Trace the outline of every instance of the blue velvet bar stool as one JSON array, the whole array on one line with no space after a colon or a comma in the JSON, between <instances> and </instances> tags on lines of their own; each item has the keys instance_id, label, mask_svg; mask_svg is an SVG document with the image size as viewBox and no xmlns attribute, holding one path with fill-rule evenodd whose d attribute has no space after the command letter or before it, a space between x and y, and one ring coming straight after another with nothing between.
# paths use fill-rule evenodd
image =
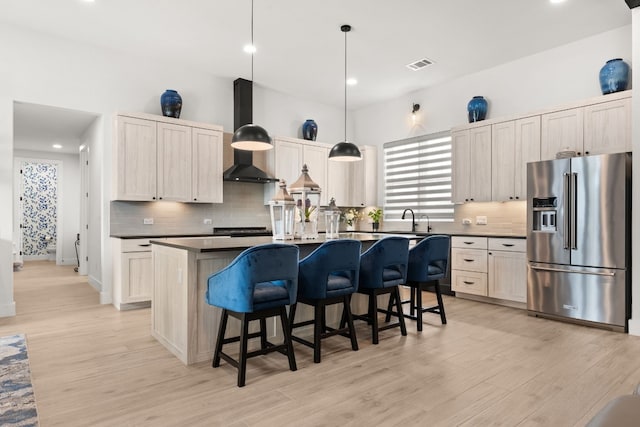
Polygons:
<instances>
[{"instance_id":1,"label":"blue velvet bar stool","mask_svg":"<svg viewBox=\"0 0 640 427\"><path fill-rule=\"evenodd\" d=\"M367 321L372 326L372 344L378 344L379 338L379 332L391 328L400 327L403 336L407 335L398 286L406 282L407 274L409 241L406 237L392 236L379 240L360 256L360 272L358 292L369 296L368 313L365 315L354 315L354 318ZM383 294L390 294L390 299L394 298L396 310L394 313L391 306L385 310L378 308L377 297ZM379 312L399 318L397 323L379 326L378 317Z\"/></svg>"},{"instance_id":2,"label":"blue velvet bar stool","mask_svg":"<svg viewBox=\"0 0 640 427\"><path fill-rule=\"evenodd\" d=\"M442 297L439 280L445 277L450 255L450 237L445 235L433 235L425 238L409 250L409 262L406 285L411 288L411 296L409 300L402 301L402 304L410 304L410 314L405 314L406 317L417 321L417 330L422 331L423 326L422 321L424 312L439 314L443 325L447 323ZM430 286L434 287L438 305L423 308L422 299L422 292ZM417 317L412 313L417 312Z\"/></svg>"},{"instance_id":3,"label":"blue velvet bar stool","mask_svg":"<svg viewBox=\"0 0 640 427\"><path fill-rule=\"evenodd\" d=\"M206 297L207 304L222 308L222 312L212 366L219 367L221 358L238 369L237 387L245 386L247 359L253 357L277 351L287 356L291 371L297 370L285 306L295 304L297 295L299 249L296 245L280 244L266 244L247 249L240 254L225 268L209 276ZM280 316L284 339L283 344L275 345L268 342L266 332L266 318ZM227 321L229 316L235 317L241 321L241 336L225 338ZM223 351L223 344L240 342L239 360L235 360ZM248 339L261 338L261 349L248 353ZM249 323L254 320L260 320L260 332L249 333Z\"/></svg>"},{"instance_id":4,"label":"blue velvet bar stool","mask_svg":"<svg viewBox=\"0 0 640 427\"><path fill-rule=\"evenodd\" d=\"M358 351L358 346L350 304L352 294L357 290L358 286L361 244L359 241L347 239L327 241L299 262L298 283L298 303L314 306L314 319L296 323L294 321L297 303L291 306L289 319L292 330L292 340L308 346L314 349L314 363L321 363L321 340L338 334L350 338L353 351ZM343 310L340 327L336 329L326 325L326 317L325 312L326 306L343 303ZM314 324L314 342L293 335L293 329Z\"/></svg>"}]
</instances>

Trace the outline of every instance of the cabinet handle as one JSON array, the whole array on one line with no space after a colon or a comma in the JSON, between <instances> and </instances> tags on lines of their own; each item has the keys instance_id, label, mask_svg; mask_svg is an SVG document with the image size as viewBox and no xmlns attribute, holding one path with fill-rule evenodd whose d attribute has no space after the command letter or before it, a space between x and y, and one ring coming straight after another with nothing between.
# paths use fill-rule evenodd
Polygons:
<instances>
[{"instance_id":1,"label":"cabinet handle","mask_svg":"<svg viewBox=\"0 0 640 427\"><path fill-rule=\"evenodd\" d=\"M153 200L157 200L156 199L155 195L154 197L152 197Z\"/></svg>"},{"instance_id":2,"label":"cabinet handle","mask_svg":"<svg viewBox=\"0 0 640 427\"><path fill-rule=\"evenodd\" d=\"M195 201L197 201L197 198L192 199Z\"/></svg>"},{"instance_id":3,"label":"cabinet handle","mask_svg":"<svg viewBox=\"0 0 640 427\"><path fill-rule=\"evenodd\" d=\"M510 196L509 199L512 200L514 199L513 196Z\"/></svg>"},{"instance_id":4,"label":"cabinet handle","mask_svg":"<svg viewBox=\"0 0 640 427\"><path fill-rule=\"evenodd\" d=\"M512 247L515 245L513 244L507 244L503 243L502 245L506 247Z\"/></svg>"},{"instance_id":5,"label":"cabinet handle","mask_svg":"<svg viewBox=\"0 0 640 427\"><path fill-rule=\"evenodd\" d=\"M158 198L161 200L164 198L160 197Z\"/></svg>"},{"instance_id":6,"label":"cabinet handle","mask_svg":"<svg viewBox=\"0 0 640 427\"><path fill-rule=\"evenodd\" d=\"M466 197L465 201L469 201L468 197L467 199Z\"/></svg>"},{"instance_id":7,"label":"cabinet handle","mask_svg":"<svg viewBox=\"0 0 640 427\"><path fill-rule=\"evenodd\" d=\"M143 247L147 247L151 246L150 242L149 244L141 244L138 246Z\"/></svg>"},{"instance_id":8,"label":"cabinet handle","mask_svg":"<svg viewBox=\"0 0 640 427\"><path fill-rule=\"evenodd\" d=\"M474 244L474 242L468 242L466 241L462 243L469 245Z\"/></svg>"},{"instance_id":9,"label":"cabinet handle","mask_svg":"<svg viewBox=\"0 0 640 427\"><path fill-rule=\"evenodd\" d=\"M463 281L464 284L468 285L472 285L476 282L464 281Z\"/></svg>"},{"instance_id":10,"label":"cabinet handle","mask_svg":"<svg viewBox=\"0 0 640 427\"><path fill-rule=\"evenodd\" d=\"M472 199L471 197L470 201L474 201L473 197Z\"/></svg>"},{"instance_id":11,"label":"cabinet handle","mask_svg":"<svg viewBox=\"0 0 640 427\"><path fill-rule=\"evenodd\" d=\"M516 200L519 200L519 196L516 196Z\"/></svg>"},{"instance_id":12,"label":"cabinet handle","mask_svg":"<svg viewBox=\"0 0 640 427\"><path fill-rule=\"evenodd\" d=\"M492 253L490 252L488 252L488 255L492 255Z\"/></svg>"},{"instance_id":13,"label":"cabinet handle","mask_svg":"<svg viewBox=\"0 0 640 427\"><path fill-rule=\"evenodd\" d=\"M475 260L473 259L463 259L464 261L468 262L472 262Z\"/></svg>"},{"instance_id":14,"label":"cabinet handle","mask_svg":"<svg viewBox=\"0 0 640 427\"><path fill-rule=\"evenodd\" d=\"M581 152L577 152L577 155L580 156L581 154Z\"/></svg>"},{"instance_id":15,"label":"cabinet handle","mask_svg":"<svg viewBox=\"0 0 640 427\"><path fill-rule=\"evenodd\" d=\"M589 151L585 151L585 155L589 155Z\"/></svg>"}]
</instances>

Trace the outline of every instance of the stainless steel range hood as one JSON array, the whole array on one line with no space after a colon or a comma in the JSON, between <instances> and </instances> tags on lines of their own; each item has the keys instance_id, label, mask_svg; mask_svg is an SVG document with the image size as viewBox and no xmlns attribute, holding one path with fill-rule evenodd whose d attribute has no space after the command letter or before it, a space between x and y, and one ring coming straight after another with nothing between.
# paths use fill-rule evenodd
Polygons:
<instances>
[{"instance_id":1,"label":"stainless steel range hood","mask_svg":"<svg viewBox=\"0 0 640 427\"><path fill-rule=\"evenodd\" d=\"M229 181L259 183L261 184L274 182L278 180L265 172L253 165L253 152L249 151L234 149L234 164L223 173L223 181ZM252 123L252 82L244 79L239 78L234 81L234 129L236 130L243 125Z\"/></svg>"}]
</instances>

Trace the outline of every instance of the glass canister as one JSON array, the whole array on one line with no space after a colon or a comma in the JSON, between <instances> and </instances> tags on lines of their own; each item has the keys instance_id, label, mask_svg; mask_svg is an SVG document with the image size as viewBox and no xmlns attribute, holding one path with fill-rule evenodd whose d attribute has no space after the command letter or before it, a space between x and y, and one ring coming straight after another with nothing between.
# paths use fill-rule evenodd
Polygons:
<instances>
[{"instance_id":1,"label":"glass canister","mask_svg":"<svg viewBox=\"0 0 640 427\"><path fill-rule=\"evenodd\" d=\"M325 211L325 221L326 239L335 239L339 237L339 226L341 214L340 210L338 210L335 204L335 199L331 197L329 207Z\"/></svg>"}]
</instances>

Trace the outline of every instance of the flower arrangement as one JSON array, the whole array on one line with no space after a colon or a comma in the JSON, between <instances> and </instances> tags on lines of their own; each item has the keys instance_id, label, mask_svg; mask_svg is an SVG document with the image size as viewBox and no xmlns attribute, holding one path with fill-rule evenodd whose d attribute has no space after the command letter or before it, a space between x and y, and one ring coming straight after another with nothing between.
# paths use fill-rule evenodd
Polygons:
<instances>
[{"instance_id":1,"label":"flower arrangement","mask_svg":"<svg viewBox=\"0 0 640 427\"><path fill-rule=\"evenodd\" d=\"M347 225L349 226L353 226L360 219L360 215L359 211L355 208L350 208L343 212L343 216Z\"/></svg>"},{"instance_id":2,"label":"flower arrangement","mask_svg":"<svg viewBox=\"0 0 640 427\"><path fill-rule=\"evenodd\" d=\"M374 223L379 223L380 220L382 216L382 209L378 208L376 209L371 210L368 212L368 216L372 219Z\"/></svg>"},{"instance_id":3,"label":"flower arrangement","mask_svg":"<svg viewBox=\"0 0 640 427\"><path fill-rule=\"evenodd\" d=\"M297 200L297 206L299 210L303 213L305 218L305 222L310 222L310 218L312 214L315 210L316 208L315 206L311 206L311 201L308 197L305 201L304 206L304 210L302 207L302 201L301 199Z\"/></svg>"}]
</instances>

